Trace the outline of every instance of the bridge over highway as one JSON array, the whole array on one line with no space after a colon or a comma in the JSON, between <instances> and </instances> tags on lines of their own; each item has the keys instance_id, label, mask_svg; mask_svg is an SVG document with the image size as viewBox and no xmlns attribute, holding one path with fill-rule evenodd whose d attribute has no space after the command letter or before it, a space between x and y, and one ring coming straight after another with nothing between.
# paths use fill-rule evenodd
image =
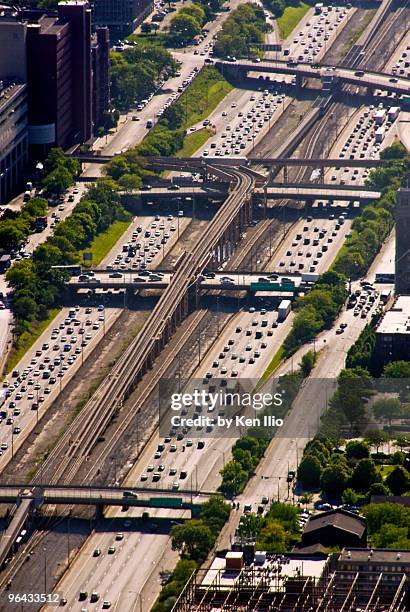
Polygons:
<instances>
[{"instance_id":1,"label":"bridge over highway","mask_svg":"<svg viewBox=\"0 0 410 612\"><path fill-rule=\"evenodd\" d=\"M317 185L298 183L294 184L272 184L263 190L255 190L255 193L261 195L262 193L269 199L317 200L317 199L337 201L352 201L357 200L363 202L369 202L378 199L382 192L362 187L358 188L351 185L345 185L317 184Z\"/></svg>"},{"instance_id":2,"label":"bridge over highway","mask_svg":"<svg viewBox=\"0 0 410 612\"><path fill-rule=\"evenodd\" d=\"M301 288L302 280L301 274L289 274L269 273L265 275L261 272L227 272L213 273L198 276L198 288L204 290L216 289L226 291L232 291L245 290L254 293L261 290L262 286L264 291L269 291L273 297L291 297ZM79 280L79 277L73 276L67 283L71 289L93 289L97 288L112 289L164 289L169 286L172 280L173 273L168 271L162 272L156 270L152 272L152 277L157 277L155 281L148 276L140 276L137 270L126 270L119 272L114 272L106 270L95 269L92 277L87 280ZM158 272L163 276L158 277ZM113 273L118 277L112 277Z\"/></svg>"},{"instance_id":3,"label":"bridge over highway","mask_svg":"<svg viewBox=\"0 0 410 612\"><path fill-rule=\"evenodd\" d=\"M191 511L192 516L200 511L200 505L209 500L213 493L202 492L186 489L178 491L162 489L111 487L98 486L54 485L47 484L39 486L19 485L0 485L0 503L6 503L15 504L16 508L13 518L1 538L0 545L0 569L9 555L12 547L34 508L39 508L44 504L61 505L92 505L101 511L107 506L154 508L160 508Z\"/></svg>"},{"instance_id":4,"label":"bridge over highway","mask_svg":"<svg viewBox=\"0 0 410 612\"><path fill-rule=\"evenodd\" d=\"M213 166L248 166L254 164L266 166L311 167L317 168L332 167L377 168L388 164L390 160L378 159L360 159L318 158L290 158L284 157L272 158L236 156L212 157L214 156L182 158L168 157L161 157L145 157L141 160L149 166L176 167L181 170L188 166L198 170L204 170L209 163ZM89 153L76 153L73 156L84 163L107 163L113 159L114 155L100 155L97 153L87 152Z\"/></svg>"},{"instance_id":5,"label":"bridge over highway","mask_svg":"<svg viewBox=\"0 0 410 612\"><path fill-rule=\"evenodd\" d=\"M410 79L405 77L396 77L386 73L360 70L343 66L332 66L315 63L294 62L278 60L266 60L259 62L248 60L243 60L232 62L218 60L213 65L226 73L240 73L244 76L250 72L279 74L277 73L290 74L302 78L312 78L319 79L329 89L333 83L345 83L372 89L377 89L398 94L410 95Z\"/></svg>"}]
</instances>

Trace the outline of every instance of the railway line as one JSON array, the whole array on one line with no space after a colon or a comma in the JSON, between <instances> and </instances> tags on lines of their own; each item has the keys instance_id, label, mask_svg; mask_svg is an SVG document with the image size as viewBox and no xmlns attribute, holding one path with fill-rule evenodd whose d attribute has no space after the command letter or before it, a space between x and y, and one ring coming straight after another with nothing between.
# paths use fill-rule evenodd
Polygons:
<instances>
[{"instance_id":1,"label":"railway line","mask_svg":"<svg viewBox=\"0 0 410 612\"><path fill-rule=\"evenodd\" d=\"M212 250L219 238L238 213L254 184L254 177L245 170L230 169L226 171L232 179L233 189L230 195L210 224L209 229L195 246L191 253L186 254L174 276L172 282L164 292L140 333L123 354L113 369L62 436L53 450L37 472L34 478L36 485L42 482L45 473L51 473L54 483L60 478L71 478L80 464L89 453L98 439L133 388L138 377L146 367L147 357L159 342L166 326L179 304L181 299L195 281L196 274L206 265L211 255Z\"/></svg>"}]
</instances>

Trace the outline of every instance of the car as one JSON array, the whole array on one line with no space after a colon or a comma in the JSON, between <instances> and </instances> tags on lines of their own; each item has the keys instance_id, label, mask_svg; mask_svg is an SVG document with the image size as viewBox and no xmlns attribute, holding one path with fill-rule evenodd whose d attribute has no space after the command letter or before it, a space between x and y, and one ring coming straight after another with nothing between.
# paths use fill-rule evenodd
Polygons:
<instances>
[{"instance_id":1,"label":"car","mask_svg":"<svg viewBox=\"0 0 410 612\"><path fill-rule=\"evenodd\" d=\"M111 602L108 600L104 600L102 605L102 609L109 609L111 606Z\"/></svg>"},{"instance_id":2,"label":"car","mask_svg":"<svg viewBox=\"0 0 410 612\"><path fill-rule=\"evenodd\" d=\"M110 546L108 549L108 554L114 554L116 550L115 546Z\"/></svg>"},{"instance_id":3,"label":"car","mask_svg":"<svg viewBox=\"0 0 410 612\"><path fill-rule=\"evenodd\" d=\"M122 541L124 538L124 534L122 532L118 532L115 537L115 540L120 541Z\"/></svg>"},{"instance_id":4,"label":"car","mask_svg":"<svg viewBox=\"0 0 410 612\"><path fill-rule=\"evenodd\" d=\"M97 548L98 549L95 549L93 553L93 557L99 557L101 554L101 549Z\"/></svg>"}]
</instances>

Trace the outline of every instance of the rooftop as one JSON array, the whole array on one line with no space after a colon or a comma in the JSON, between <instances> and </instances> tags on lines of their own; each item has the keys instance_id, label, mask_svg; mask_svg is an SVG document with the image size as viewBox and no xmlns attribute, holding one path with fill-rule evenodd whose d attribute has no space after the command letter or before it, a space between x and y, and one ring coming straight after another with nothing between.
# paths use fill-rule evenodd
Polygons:
<instances>
[{"instance_id":1,"label":"rooftop","mask_svg":"<svg viewBox=\"0 0 410 612\"><path fill-rule=\"evenodd\" d=\"M410 551L406 551L393 549L380 549L358 548L352 548L350 549L343 549L340 555L338 562L360 562L362 563L370 561L373 563L381 562L392 563L396 563L400 561L402 563L410 564Z\"/></svg>"},{"instance_id":2,"label":"rooftop","mask_svg":"<svg viewBox=\"0 0 410 612\"><path fill-rule=\"evenodd\" d=\"M327 563L327 556L325 559L307 555L299 554L285 555L267 555L262 552L255 552L256 557L261 558L261 562L252 564L241 570L226 570L226 559L219 557L215 558L210 568L206 573L201 583L203 587L217 583L220 587L231 588L236 584L242 584L245 574L253 576L252 580L257 581L262 579L271 581L270 588L278 587L285 583L288 578L305 577L320 578L322 575Z\"/></svg>"},{"instance_id":3,"label":"rooftop","mask_svg":"<svg viewBox=\"0 0 410 612\"><path fill-rule=\"evenodd\" d=\"M335 510L330 510L310 517L304 528L304 533L308 533L328 526L332 526L357 535L362 536L366 527L365 519L358 516L345 510L339 509Z\"/></svg>"},{"instance_id":4,"label":"rooftop","mask_svg":"<svg viewBox=\"0 0 410 612\"><path fill-rule=\"evenodd\" d=\"M376 329L376 333L387 334L410 334L410 296L398 296L395 301L391 309L386 312L382 317Z\"/></svg>"}]
</instances>

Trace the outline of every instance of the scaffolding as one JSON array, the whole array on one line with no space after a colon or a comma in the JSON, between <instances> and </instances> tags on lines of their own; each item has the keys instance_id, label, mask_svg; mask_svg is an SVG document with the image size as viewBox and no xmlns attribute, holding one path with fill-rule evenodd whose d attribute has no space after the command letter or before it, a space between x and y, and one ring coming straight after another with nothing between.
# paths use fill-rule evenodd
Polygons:
<instances>
[{"instance_id":1,"label":"scaffolding","mask_svg":"<svg viewBox=\"0 0 410 612\"><path fill-rule=\"evenodd\" d=\"M211 582L205 583L205 578L209 570L197 570L191 577L174 606L171 612L363 612L404 612L408 610L407 579L406 575L389 572L355 572L350 573L338 571L331 572L327 565L322 576L318 578L300 575L292 576L282 576L277 566L272 568L260 567L253 565L236 571L221 569L214 570L215 576Z\"/></svg>"}]
</instances>

